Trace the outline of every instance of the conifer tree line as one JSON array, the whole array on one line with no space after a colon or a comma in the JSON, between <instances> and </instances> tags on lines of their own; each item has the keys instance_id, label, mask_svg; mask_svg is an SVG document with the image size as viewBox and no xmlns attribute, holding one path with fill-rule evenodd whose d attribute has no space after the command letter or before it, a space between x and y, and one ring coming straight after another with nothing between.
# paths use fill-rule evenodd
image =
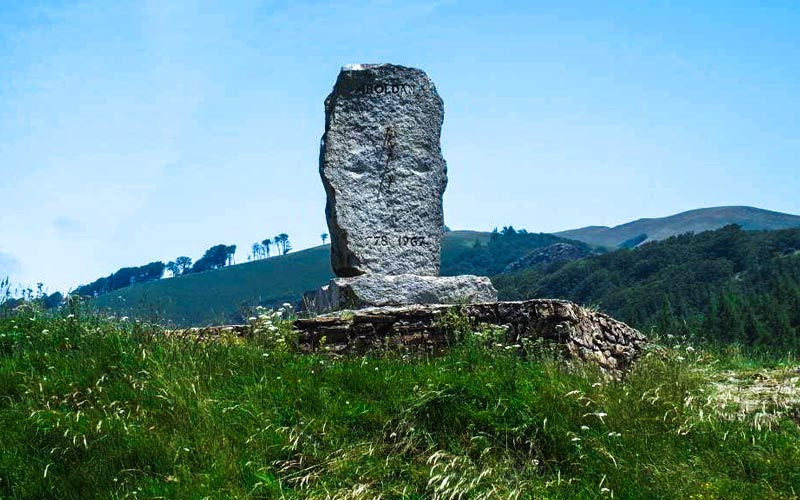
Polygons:
<instances>
[{"instance_id":1,"label":"conifer tree line","mask_svg":"<svg viewBox=\"0 0 800 500\"><path fill-rule=\"evenodd\" d=\"M248 256L248 261L253 260L257 260L271 257L274 249L274 255L284 255L293 250L287 233L281 233L270 240L268 237L260 242L254 242L251 248L251 252Z\"/></svg>"}]
</instances>

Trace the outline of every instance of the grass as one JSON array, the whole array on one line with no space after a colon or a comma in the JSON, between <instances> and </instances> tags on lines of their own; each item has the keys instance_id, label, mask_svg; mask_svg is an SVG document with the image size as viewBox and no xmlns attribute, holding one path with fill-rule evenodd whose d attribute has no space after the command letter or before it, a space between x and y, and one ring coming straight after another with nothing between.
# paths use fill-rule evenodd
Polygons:
<instances>
[{"instance_id":1,"label":"grass","mask_svg":"<svg viewBox=\"0 0 800 500\"><path fill-rule=\"evenodd\" d=\"M606 498L795 498L800 490L800 429L789 411L768 422L719 404L710 378L720 365L737 366L711 352L671 340L668 346L652 348L623 380L611 380L588 367L564 362L546 348L522 356L514 346L503 345L492 331L462 333L462 339L443 356L390 352L369 356L337 358L324 353L305 355L294 352L290 321L282 314L265 312L255 323L251 338L223 337L214 342L196 342L151 324L106 319L74 309L50 316L30 308L0 320L0 498L335 498L339 499Z\"/></svg>"}]
</instances>

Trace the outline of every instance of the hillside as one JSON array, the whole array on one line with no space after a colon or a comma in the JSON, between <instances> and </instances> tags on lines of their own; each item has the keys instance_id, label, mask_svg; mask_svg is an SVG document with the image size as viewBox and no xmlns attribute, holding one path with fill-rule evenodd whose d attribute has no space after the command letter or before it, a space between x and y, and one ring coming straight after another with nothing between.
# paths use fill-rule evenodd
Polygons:
<instances>
[{"instance_id":1,"label":"hillside","mask_svg":"<svg viewBox=\"0 0 800 500\"><path fill-rule=\"evenodd\" d=\"M611 314L621 314L622 319L637 322L652 319L651 308L628 314L603 295L609 284L583 283L580 291L569 289L570 281L559 284L559 280L573 278L555 273L544 289L538 281L540 270L560 270L563 262L519 270L520 264L537 262L537 256L530 252L567 242L578 256L598 253L591 245L610 246L645 246L637 235L647 234L646 241L661 240L673 234L697 233L733 220L744 229L773 229L794 225L800 227L800 217L747 207L722 207L696 210L659 219L642 219L613 228L595 227L563 232L558 235L533 233L506 228L499 232L447 231L442 244L442 275L470 274L493 276L504 292L503 298L542 297L566 298L583 303L601 303ZM168 321L178 325L216 324L242 321L249 306L300 302L303 292L315 289L333 276L330 266L328 246L320 246L280 256L231 266L207 272L143 283L113 291L95 299L95 304L113 313ZM633 271L649 265L657 267L668 261L694 258L691 250L681 249L679 254L663 256L663 261L644 263L636 261L650 254L646 252L631 254L624 263L630 269L616 270L627 277L617 279L621 284L634 275ZM582 265L578 263L564 267L563 274ZM609 257L594 262L616 262L618 257ZM516 269L510 279L498 275ZM589 243L566 239L566 235L581 240ZM661 295L650 299L662 303ZM732 243L741 245L745 238ZM687 297L697 293L689 291Z\"/></svg>"},{"instance_id":2,"label":"hillside","mask_svg":"<svg viewBox=\"0 0 800 500\"><path fill-rule=\"evenodd\" d=\"M533 252L559 243L575 248L580 255L588 255L594 253L588 244L544 233L530 233L524 230L517 231L510 227L505 227L501 232L483 233L460 231L454 235L446 234L443 246L441 262L441 275L448 276L467 274L490 276L503 272L509 264L518 264Z\"/></svg>"},{"instance_id":3,"label":"hillside","mask_svg":"<svg viewBox=\"0 0 800 500\"><path fill-rule=\"evenodd\" d=\"M559 236L609 248L622 247L632 247L647 241L654 241L689 232L700 232L718 229L730 224L736 224L746 230L773 230L800 227L800 216L743 206L727 206L697 209L661 218L645 218L613 227L593 226L554 233Z\"/></svg>"},{"instance_id":4,"label":"hillside","mask_svg":"<svg viewBox=\"0 0 800 500\"><path fill-rule=\"evenodd\" d=\"M687 234L576 261L529 269L492 278L501 298L509 300L544 297L568 299L583 304L594 304L603 311L644 331L654 327L661 331L671 331L723 342L794 349L800 348L800 229L773 231L745 231L735 226L697 234Z\"/></svg>"},{"instance_id":5,"label":"hillside","mask_svg":"<svg viewBox=\"0 0 800 500\"><path fill-rule=\"evenodd\" d=\"M116 314L140 317L182 325L216 324L243 321L249 307L257 305L274 306L285 302L296 304L301 300L303 292L315 289L332 278L329 246L325 245L266 259L226 267L211 271L133 285L97 297L93 303L100 308ZM469 272L482 275L494 274L535 248L569 240L554 236L521 232L502 238L500 233L469 231L450 231L445 234L442 247L442 273L451 275Z\"/></svg>"},{"instance_id":6,"label":"hillside","mask_svg":"<svg viewBox=\"0 0 800 500\"><path fill-rule=\"evenodd\" d=\"M241 320L242 308L263 304L270 305L298 301L303 291L313 289L332 277L329 246L319 246L286 255L239 264L205 272L134 285L99 296L93 301L99 308L122 314L182 325L216 324Z\"/></svg>"}]
</instances>

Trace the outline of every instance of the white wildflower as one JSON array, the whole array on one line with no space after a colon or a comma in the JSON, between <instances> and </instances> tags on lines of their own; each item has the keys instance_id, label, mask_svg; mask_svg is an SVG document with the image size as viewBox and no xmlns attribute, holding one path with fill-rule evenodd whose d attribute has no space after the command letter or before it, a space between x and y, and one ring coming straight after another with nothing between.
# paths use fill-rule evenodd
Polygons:
<instances>
[{"instance_id":1,"label":"white wildflower","mask_svg":"<svg viewBox=\"0 0 800 500\"><path fill-rule=\"evenodd\" d=\"M583 415L584 418L590 416L594 416L598 417L603 424L604 422L603 418L607 416L607 413L603 412L595 412L593 413L588 413Z\"/></svg>"}]
</instances>

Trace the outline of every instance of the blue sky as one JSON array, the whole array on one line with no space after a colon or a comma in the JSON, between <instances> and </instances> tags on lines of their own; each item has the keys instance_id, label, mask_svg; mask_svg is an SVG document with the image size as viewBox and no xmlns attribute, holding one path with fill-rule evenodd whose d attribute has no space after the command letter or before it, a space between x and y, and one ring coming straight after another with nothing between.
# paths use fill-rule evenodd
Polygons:
<instances>
[{"instance_id":1,"label":"blue sky","mask_svg":"<svg viewBox=\"0 0 800 500\"><path fill-rule=\"evenodd\" d=\"M698 207L738 204L800 214L800 64L800 8L796 2L689 2L573 3L424 1L330 2L168 2L71 1L0 2L0 273L26 285L42 281L52 290L72 288L123 267L187 255L196 259L213 243L237 244L241 263L253 242L286 231L297 249L318 244L324 226L324 193L318 174L319 141L324 127L323 103L342 64L390 62L423 68L430 75L446 103L442 145L451 178L445 196L446 224L455 229L483 229L506 225L547 232L595 224L614 225L642 217L662 216Z\"/></svg>"}]
</instances>

